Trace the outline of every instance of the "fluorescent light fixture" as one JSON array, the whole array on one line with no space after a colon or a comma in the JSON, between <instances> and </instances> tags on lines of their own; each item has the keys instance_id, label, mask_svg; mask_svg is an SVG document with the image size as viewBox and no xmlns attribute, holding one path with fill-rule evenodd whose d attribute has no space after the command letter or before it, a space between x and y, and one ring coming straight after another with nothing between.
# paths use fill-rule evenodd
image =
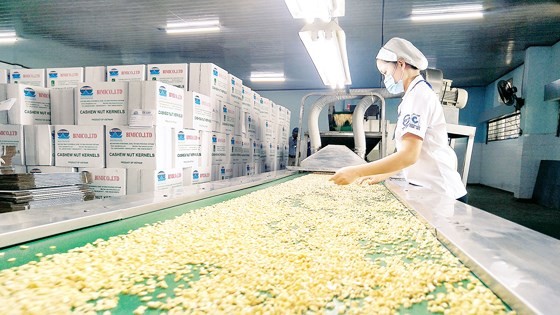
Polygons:
<instances>
[{"instance_id":1,"label":"fluorescent light fixture","mask_svg":"<svg viewBox=\"0 0 560 315\"><path fill-rule=\"evenodd\" d=\"M306 25L299 33L300 37L306 48L324 84L334 88L342 88L346 85L350 85L351 81L346 48L346 42L345 33L335 21L325 23L320 21L316 21L312 24Z\"/></svg>"},{"instance_id":2,"label":"fluorescent light fixture","mask_svg":"<svg viewBox=\"0 0 560 315\"><path fill-rule=\"evenodd\" d=\"M302 18L311 22L317 18L326 21L330 21L331 18L336 17L340 17L345 15L345 0L284 0L293 18Z\"/></svg>"},{"instance_id":3,"label":"fluorescent light fixture","mask_svg":"<svg viewBox=\"0 0 560 315\"><path fill-rule=\"evenodd\" d=\"M482 4L474 4L470 5L461 5L445 7L434 8L420 9L413 9L411 13L410 19L413 21L434 21L455 20L474 19L478 19L483 17L483 8Z\"/></svg>"},{"instance_id":4,"label":"fluorescent light fixture","mask_svg":"<svg viewBox=\"0 0 560 315\"><path fill-rule=\"evenodd\" d=\"M170 34L191 33L203 33L220 31L220 25L219 20L200 20L198 21L186 21L170 23L166 24L166 33Z\"/></svg>"},{"instance_id":5,"label":"fluorescent light fixture","mask_svg":"<svg viewBox=\"0 0 560 315\"><path fill-rule=\"evenodd\" d=\"M251 82L283 82L286 80L284 76L284 73L264 72L252 72L250 78Z\"/></svg>"},{"instance_id":6,"label":"fluorescent light fixture","mask_svg":"<svg viewBox=\"0 0 560 315\"><path fill-rule=\"evenodd\" d=\"M0 44L5 43L13 43L17 41L18 39L15 32L11 31L7 31L9 32L0 32Z\"/></svg>"}]
</instances>

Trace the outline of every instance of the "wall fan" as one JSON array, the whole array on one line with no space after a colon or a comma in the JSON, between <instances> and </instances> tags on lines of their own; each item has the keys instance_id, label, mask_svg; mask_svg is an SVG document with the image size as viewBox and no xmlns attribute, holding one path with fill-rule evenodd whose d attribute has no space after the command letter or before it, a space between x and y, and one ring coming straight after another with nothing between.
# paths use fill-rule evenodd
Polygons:
<instances>
[{"instance_id":1,"label":"wall fan","mask_svg":"<svg viewBox=\"0 0 560 315\"><path fill-rule=\"evenodd\" d=\"M504 80L500 80L497 85L497 87L500 98L504 104L510 106L514 105L516 110L519 110L524 104L524 99L516 97L517 87L513 86L511 82Z\"/></svg>"}]
</instances>

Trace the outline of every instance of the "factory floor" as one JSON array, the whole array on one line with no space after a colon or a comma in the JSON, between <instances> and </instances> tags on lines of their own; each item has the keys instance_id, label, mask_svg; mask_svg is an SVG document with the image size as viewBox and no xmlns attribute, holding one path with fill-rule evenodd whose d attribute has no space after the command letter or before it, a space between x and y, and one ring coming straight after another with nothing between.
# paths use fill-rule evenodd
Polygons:
<instances>
[{"instance_id":1,"label":"factory floor","mask_svg":"<svg viewBox=\"0 0 560 315\"><path fill-rule=\"evenodd\" d=\"M547 208L530 200L522 200L514 198L513 193L490 187L476 184L474 185L469 184L467 187L468 195L468 204L513 222L517 223L526 227L558 239L560 239L560 209Z\"/></svg>"}]
</instances>

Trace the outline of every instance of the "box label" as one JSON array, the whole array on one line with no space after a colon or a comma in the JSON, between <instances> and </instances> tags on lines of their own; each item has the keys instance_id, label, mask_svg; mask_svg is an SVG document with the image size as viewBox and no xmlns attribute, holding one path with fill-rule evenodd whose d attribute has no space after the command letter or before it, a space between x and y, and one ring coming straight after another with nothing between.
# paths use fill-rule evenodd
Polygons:
<instances>
[{"instance_id":1,"label":"box label","mask_svg":"<svg viewBox=\"0 0 560 315\"><path fill-rule=\"evenodd\" d=\"M105 167L105 155L104 126L84 126L60 125L55 127L55 166L85 167Z\"/></svg>"},{"instance_id":2,"label":"box label","mask_svg":"<svg viewBox=\"0 0 560 315\"><path fill-rule=\"evenodd\" d=\"M78 124L83 125L93 124L97 125L110 123L123 125L127 124L127 107L128 87L127 83L93 83L79 86L76 90L77 110Z\"/></svg>"}]
</instances>

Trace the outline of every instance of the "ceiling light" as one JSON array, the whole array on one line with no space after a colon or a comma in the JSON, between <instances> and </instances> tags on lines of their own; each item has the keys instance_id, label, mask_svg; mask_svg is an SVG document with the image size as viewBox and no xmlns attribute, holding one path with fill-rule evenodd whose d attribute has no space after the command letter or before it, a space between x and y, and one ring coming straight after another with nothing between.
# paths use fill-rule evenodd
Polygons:
<instances>
[{"instance_id":1,"label":"ceiling light","mask_svg":"<svg viewBox=\"0 0 560 315\"><path fill-rule=\"evenodd\" d=\"M251 82L283 82L286 80L284 76L284 73L262 72L252 72L250 78Z\"/></svg>"},{"instance_id":2,"label":"ceiling light","mask_svg":"<svg viewBox=\"0 0 560 315\"><path fill-rule=\"evenodd\" d=\"M18 39L15 32L11 31L7 32L0 32L0 43L13 43L17 41Z\"/></svg>"},{"instance_id":3,"label":"ceiling light","mask_svg":"<svg viewBox=\"0 0 560 315\"><path fill-rule=\"evenodd\" d=\"M340 88L351 84L351 80L347 57L345 33L335 21L327 23L316 21L315 23L307 25L299 32L300 37L306 48L324 84L336 88Z\"/></svg>"},{"instance_id":4,"label":"ceiling light","mask_svg":"<svg viewBox=\"0 0 560 315\"><path fill-rule=\"evenodd\" d=\"M219 20L200 20L198 21L187 21L168 23L165 29L168 34L191 33L200 33L213 32L220 31L220 25Z\"/></svg>"},{"instance_id":5,"label":"ceiling light","mask_svg":"<svg viewBox=\"0 0 560 315\"><path fill-rule=\"evenodd\" d=\"M413 21L432 21L455 20L474 19L478 19L483 17L483 6L480 4L473 5L460 5L447 7L443 7L422 9L413 9L411 13L410 19Z\"/></svg>"},{"instance_id":6,"label":"ceiling light","mask_svg":"<svg viewBox=\"0 0 560 315\"><path fill-rule=\"evenodd\" d=\"M315 19L321 19L325 21L330 21L331 18L336 17L340 17L345 15L345 0L284 0L293 18L304 18L311 22Z\"/></svg>"}]
</instances>

